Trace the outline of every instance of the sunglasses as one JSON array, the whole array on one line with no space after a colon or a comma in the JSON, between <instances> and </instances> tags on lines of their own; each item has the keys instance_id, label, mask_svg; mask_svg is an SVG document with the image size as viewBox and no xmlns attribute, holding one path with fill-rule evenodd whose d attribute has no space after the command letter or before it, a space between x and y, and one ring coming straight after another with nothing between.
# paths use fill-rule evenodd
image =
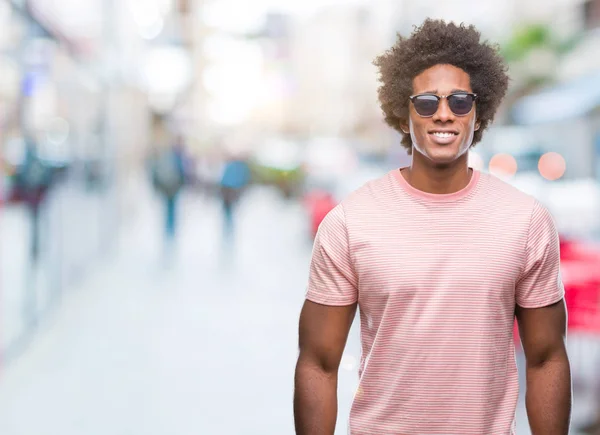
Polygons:
<instances>
[{"instance_id":1,"label":"sunglasses","mask_svg":"<svg viewBox=\"0 0 600 435\"><path fill-rule=\"evenodd\" d=\"M477 99L477 95L473 93L461 92L457 92L446 96L440 96L428 93L415 95L409 97L410 101L412 102L416 112L422 117L432 117L437 111L439 107L441 98L445 98L452 113L458 116L464 116L470 113L473 107L474 103Z\"/></svg>"}]
</instances>

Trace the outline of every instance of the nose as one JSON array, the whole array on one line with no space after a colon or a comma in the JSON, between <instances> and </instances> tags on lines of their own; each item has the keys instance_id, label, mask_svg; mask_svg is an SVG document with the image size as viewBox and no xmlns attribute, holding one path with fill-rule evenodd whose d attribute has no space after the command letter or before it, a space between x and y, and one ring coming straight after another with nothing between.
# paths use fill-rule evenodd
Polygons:
<instances>
[{"instance_id":1,"label":"nose","mask_svg":"<svg viewBox=\"0 0 600 435\"><path fill-rule=\"evenodd\" d=\"M434 115L433 118L434 121L447 122L454 119L454 115L450 109L446 98L441 98L438 109Z\"/></svg>"}]
</instances>

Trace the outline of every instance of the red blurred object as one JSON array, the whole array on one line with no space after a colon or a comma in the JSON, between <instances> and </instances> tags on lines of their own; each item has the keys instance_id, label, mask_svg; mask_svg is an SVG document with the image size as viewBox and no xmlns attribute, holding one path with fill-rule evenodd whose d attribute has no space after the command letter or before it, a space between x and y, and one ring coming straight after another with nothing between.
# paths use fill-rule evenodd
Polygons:
<instances>
[{"instance_id":1,"label":"red blurred object","mask_svg":"<svg viewBox=\"0 0 600 435\"><path fill-rule=\"evenodd\" d=\"M565 290L565 299L568 310L568 327L569 333L580 332L600 335L600 247L580 241L561 239L561 272ZM515 342L519 342L517 325L515 321Z\"/></svg>"},{"instance_id":2,"label":"red blurred object","mask_svg":"<svg viewBox=\"0 0 600 435\"><path fill-rule=\"evenodd\" d=\"M337 204L337 202L331 193L325 190L312 190L304 196L304 203L310 215L311 235L315 237L320 224L325 217Z\"/></svg>"}]
</instances>

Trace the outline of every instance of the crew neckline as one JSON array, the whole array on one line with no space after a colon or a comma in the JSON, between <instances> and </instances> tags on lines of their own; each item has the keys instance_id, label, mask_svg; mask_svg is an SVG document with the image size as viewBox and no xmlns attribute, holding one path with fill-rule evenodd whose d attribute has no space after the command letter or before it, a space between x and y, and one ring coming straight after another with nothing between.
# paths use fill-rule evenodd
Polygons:
<instances>
[{"instance_id":1,"label":"crew neckline","mask_svg":"<svg viewBox=\"0 0 600 435\"><path fill-rule=\"evenodd\" d=\"M473 168L469 168L472 170L472 174L468 184L462 189L453 193L443 194L436 194L422 191L410 185L401 172L402 170L408 167L402 167L393 171L395 177L403 190L412 196L430 201L455 201L469 195L475 188L480 178L480 171Z\"/></svg>"}]
</instances>

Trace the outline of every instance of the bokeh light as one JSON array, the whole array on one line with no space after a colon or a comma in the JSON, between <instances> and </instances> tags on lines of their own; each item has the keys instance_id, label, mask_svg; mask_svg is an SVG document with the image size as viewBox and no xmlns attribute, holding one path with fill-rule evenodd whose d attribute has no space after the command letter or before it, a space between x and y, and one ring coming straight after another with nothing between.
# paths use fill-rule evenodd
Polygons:
<instances>
[{"instance_id":1,"label":"bokeh light","mask_svg":"<svg viewBox=\"0 0 600 435\"><path fill-rule=\"evenodd\" d=\"M499 153L492 157L489 163L489 169L491 173L499 177L506 178L512 177L516 174L518 167L517 163L515 159L512 155L508 154Z\"/></svg>"},{"instance_id":2,"label":"bokeh light","mask_svg":"<svg viewBox=\"0 0 600 435\"><path fill-rule=\"evenodd\" d=\"M566 170L566 162L562 155L558 153L554 152L549 152L540 157L538 165L538 169L542 177L548 180L553 181L560 179L564 174Z\"/></svg>"}]
</instances>

